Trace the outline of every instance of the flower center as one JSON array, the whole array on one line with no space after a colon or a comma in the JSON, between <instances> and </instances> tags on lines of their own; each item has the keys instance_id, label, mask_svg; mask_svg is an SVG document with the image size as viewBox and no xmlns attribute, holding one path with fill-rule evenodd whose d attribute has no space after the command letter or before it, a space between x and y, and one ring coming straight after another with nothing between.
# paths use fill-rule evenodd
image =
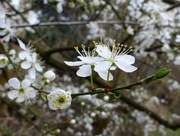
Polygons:
<instances>
[{"instance_id":1,"label":"flower center","mask_svg":"<svg viewBox=\"0 0 180 136\"><path fill-rule=\"evenodd\" d=\"M20 88L19 91L19 93L24 93L24 89L22 88Z\"/></svg>"},{"instance_id":2,"label":"flower center","mask_svg":"<svg viewBox=\"0 0 180 136\"><path fill-rule=\"evenodd\" d=\"M61 104L65 103L66 99L66 97L65 96L61 96L58 98L58 102Z\"/></svg>"},{"instance_id":3,"label":"flower center","mask_svg":"<svg viewBox=\"0 0 180 136\"><path fill-rule=\"evenodd\" d=\"M8 59L3 58L0 60L0 64L6 64L7 60Z\"/></svg>"}]
</instances>

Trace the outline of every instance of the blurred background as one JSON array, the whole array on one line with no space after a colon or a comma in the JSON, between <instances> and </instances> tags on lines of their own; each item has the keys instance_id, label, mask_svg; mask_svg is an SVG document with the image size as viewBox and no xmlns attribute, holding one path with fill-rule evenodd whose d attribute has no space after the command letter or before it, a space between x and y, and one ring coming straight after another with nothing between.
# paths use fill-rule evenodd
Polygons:
<instances>
[{"instance_id":1,"label":"blurred background","mask_svg":"<svg viewBox=\"0 0 180 136\"><path fill-rule=\"evenodd\" d=\"M102 37L104 43L108 42L112 45L115 38L117 43L121 43L133 47L134 51L130 53L136 58L135 66L139 69L130 74L125 73L120 70L113 71L114 79L111 83L111 88L128 85L155 73L159 69L164 67L172 70L170 74L161 81L158 81L145 85L134 87L130 89L121 90L121 95L117 99L107 94L81 96L73 100L71 106L65 110L51 111L48 107L46 102L44 102L38 97L29 104L23 103L19 104L7 98L8 87L7 80L15 74L13 70L0 69L0 136L37 136L41 135L48 136L58 135L65 136L71 135L76 136L164 136L180 136L180 35L180 0L90 0L11 0L1 0L1 12L3 7L6 12L6 17L9 21L11 25L10 41L2 37L2 39L7 46L7 49L14 49L19 51L20 49L14 37L21 39L25 44L29 43L34 46L44 62L46 69L51 69L55 71L57 75L56 80L49 86L43 89L50 91L53 87L57 86L72 93L86 92L90 90L89 78L86 79L76 76L77 67L69 67L62 61L78 61L77 54L73 47L84 45L87 47L94 47L93 41L100 42ZM104 87L104 82L94 72L95 82L95 87Z\"/></svg>"}]
</instances>

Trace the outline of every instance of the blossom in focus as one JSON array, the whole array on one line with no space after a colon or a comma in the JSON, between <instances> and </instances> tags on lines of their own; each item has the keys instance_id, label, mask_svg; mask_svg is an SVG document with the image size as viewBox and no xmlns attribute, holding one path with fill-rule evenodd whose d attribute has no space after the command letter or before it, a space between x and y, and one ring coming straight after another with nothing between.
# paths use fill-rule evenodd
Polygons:
<instances>
[{"instance_id":1,"label":"blossom in focus","mask_svg":"<svg viewBox=\"0 0 180 136\"><path fill-rule=\"evenodd\" d=\"M7 64L8 63L8 59L4 54L0 54L0 68L4 68Z\"/></svg>"},{"instance_id":2,"label":"blossom in focus","mask_svg":"<svg viewBox=\"0 0 180 136\"><path fill-rule=\"evenodd\" d=\"M72 100L70 92L65 92L64 90L57 88L53 91L48 95L47 94L48 104L50 109L53 110L61 109L62 110L68 108L70 105Z\"/></svg>"},{"instance_id":3,"label":"blossom in focus","mask_svg":"<svg viewBox=\"0 0 180 136\"><path fill-rule=\"evenodd\" d=\"M31 98L34 98L36 95L36 91L30 86L31 84L30 80L26 79L25 79L21 82L16 78L12 78L8 80L9 86L11 87L11 91L8 93L8 97L11 99L15 99L16 97L16 102L22 102Z\"/></svg>"},{"instance_id":4,"label":"blossom in focus","mask_svg":"<svg viewBox=\"0 0 180 136\"><path fill-rule=\"evenodd\" d=\"M21 63L21 67L24 69L28 69L28 73L31 78L34 79L36 78L36 71L41 72L43 71L43 67L41 66L41 62L38 58L37 53L33 53L32 52L31 57L27 57L26 60Z\"/></svg>"},{"instance_id":5,"label":"blossom in focus","mask_svg":"<svg viewBox=\"0 0 180 136\"><path fill-rule=\"evenodd\" d=\"M82 50L83 49L81 53L78 48L79 47L75 47L76 51L78 52L80 56L77 57L82 61L77 61L73 62L69 61L64 61L67 65L72 66L80 66L80 67L76 74L81 77L86 77L91 75L92 73L92 68L94 67L95 63L103 60L103 58L99 57L96 56L96 54L95 50L92 50L91 53L88 49L88 51L86 51L84 46L82 46Z\"/></svg>"},{"instance_id":6,"label":"blossom in focus","mask_svg":"<svg viewBox=\"0 0 180 136\"><path fill-rule=\"evenodd\" d=\"M96 43L96 51L103 59L103 61L97 62L94 69L100 76L102 78L105 80L110 80L114 79L112 78L107 79L108 75L108 70L113 70L117 67L125 72L129 73L133 72L138 69L137 68L131 65L135 62L135 58L131 55L127 55L128 53L132 51L132 47L127 48L127 45L117 44L117 46L114 42L114 44L111 48L107 42L107 44L103 44L102 42L100 43Z\"/></svg>"}]
</instances>

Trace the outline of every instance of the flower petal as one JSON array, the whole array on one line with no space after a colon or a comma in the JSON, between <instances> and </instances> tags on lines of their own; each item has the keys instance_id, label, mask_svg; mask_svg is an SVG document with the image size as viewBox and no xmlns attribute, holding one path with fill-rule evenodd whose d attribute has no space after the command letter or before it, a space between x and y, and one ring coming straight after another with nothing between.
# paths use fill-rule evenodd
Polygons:
<instances>
[{"instance_id":1,"label":"flower petal","mask_svg":"<svg viewBox=\"0 0 180 136\"><path fill-rule=\"evenodd\" d=\"M27 61L25 61L21 63L21 67L24 69L29 69L31 67L31 63Z\"/></svg>"},{"instance_id":2,"label":"flower petal","mask_svg":"<svg viewBox=\"0 0 180 136\"><path fill-rule=\"evenodd\" d=\"M18 42L20 47L24 50L26 50L25 44L21 41L22 40L17 39Z\"/></svg>"},{"instance_id":3,"label":"flower petal","mask_svg":"<svg viewBox=\"0 0 180 136\"><path fill-rule=\"evenodd\" d=\"M25 101L25 97L17 97L16 102L19 103Z\"/></svg>"},{"instance_id":4,"label":"flower petal","mask_svg":"<svg viewBox=\"0 0 180 136\"><path fill-rule=\"evenodd\" d=\"M8 96L10 99L14 99L17 98L19 92L16 90L10 90L12 91L8 92Z\"/></svg>"},{"instance_id":5,"label":"flower petal","mask_svg":"<svg viewBox=\"0 0 180 136\"><path fill-rule=\"evenodd\" d=\"M25 52L26 51L22 51L19 53L19 57L22 61L23 60L26 58L26 59L31 61L32 59L29 53Z\"/></svg>"},{"instance_id":6,"label":"flower petal","mask_svg":"<svg viewBox=\"0 0 180 136\"><path fill-rule=\"evenodd\" d=\"M135 71L136 69L137 71L137 68L123 61L118 61L114 63L119 67L117 68L119 68L124 71L130 73Z\"/></svg>"},{"instance_id":7,"label":"flower petal","mask_svg":"<svg viewBox=\"0 0 180 136\"><path fill-rule=\"evenodd\" d=\"M44 71L43 70L42 66L38 63L36 63L35 66L36 70L40 72Z\"/></svg>"},{"instance_id":8,"label":"flower petal","mask_svg":"<svg viewBox=\"0 0 180 136\"><path fill-rule=\"evenodd\" d=\"M71 104L71 102L67 102L69 103L61 104L63 105L59 108L62 110L67 109Z\"/></svg>"},{"instance_id":9,"label":"flower petal","mask_svg":"<svg viewBox=\"0 0 180 136\"><path fill-rule=\"evenodd\" d=\"M72 61L65 61L63 62L70 66L78 66L84 64L84 62L80 61L70 62Z\"/></svg>"},{"instance_id":10,"label":"flower petal","mask_svg":"<svg viewBox=\"0 0 180 136\"><path fill-rule=\"evenodd\" d=\"M79 69L76 74L81 77L86 77L91 75L92 73L91 66L89 65L81 65L83 66L79 67Z\"/></svg>"},{"instance_id":11,"label":"flower petal","mask_svg":"<svg viewBox=\"0 0 180 136\"><path fill-rule=\"evenodd\" d=\"M36 95L36 91L32 88L25 91L25 93L27 98L34 98Z\"/></svg>"},{"instance_id":12,"label":"flower petal","mask_svg":"<svg viewBox=\"0 0 180 136\"><path fill-rule=\"evenodd\" d=\"M30 78L35 79L36 77L36 71L34 67L32 67L32 68L28 70L28 75L29 73Z\"/></svg>"},{"instance_id":13,"label":"flower petal","mask_svg":"<svg viewBox=\"0 0 180 136\"><path fill-rule=\"evenodd\" d=\"M27 79L24 79L21 83L21 84L23 88L27 88L30 87L31 81Z\"/></svg>"},{"instance_id":14,"label":"flower petal","mask_svg":"<svg viewBox=\"0 0 180 136\"><path fill-rule=\"evenodd\" d=\"M107 46L97 45L96 52L101 56L105 58L106 58L106 59L111 57L112 53Z\"/></svg>"},{"instance_id":15,"label":"flower petal","mask_svg":"<svg viewBox=\"0 0 180 136\"><path fill-rule=\"evenodd\" d=\"M49 108L52 110L57 110L58 108L58 106L52 102L48 102Z\"/></svg>"},{"instance_id":16,"label":"flower petal","mask_svg":"<svg viewBox=\"0 0 180 136\"><path fill-rule=\"evenodd\" d=\"M104 60L103 58L99 57L85 57L79 56L77 57L85 63L91 64Z\"/></svg>"},{"instance_id":17,"label":"flower petal","mask_svg":"<svg viewBox=\"0 0 180 136\"><path fill-rule=\"evenodd\" d=\"M97 62L94 69L96 72L101 71L108 71L108 68L109 70L112 64L111 62L107 61L103 61L101 62Z\"/></svg>"},{"instance_id":18,"label":"flower petal","mask_svg":"<svg viewBox=\"0 0 180 136\"><path fill-rule=\"evenodd\" d=\"M129 64L133 64L135 61L135 57L131 55L119 55L121 56L117 56L116 60L119 61L124 61Z\"/></svg>"},{"instance_id":19,"label":"flower petal","mask_svg":"<svg viewBox=\"0 0 180 136\"><path fill-rule=\"evenodd\" d=\"M12 78L8 80L9 86L14 88L15 89L19 89L20 87L20 81L16 78Z\"/></svg>"},{"instance_id":20,"label":"flower petal","mask_svg":"<svg viewBox=\"0 0 180 136\"><path fill-rule=\"evenodd\" d=\"M108 71L99 71L98 74L101 78L107 81ZM111 73L109 75L109 80L108 78L109 81L113 80L113 77Z\"/></svg>"}]
</instances>

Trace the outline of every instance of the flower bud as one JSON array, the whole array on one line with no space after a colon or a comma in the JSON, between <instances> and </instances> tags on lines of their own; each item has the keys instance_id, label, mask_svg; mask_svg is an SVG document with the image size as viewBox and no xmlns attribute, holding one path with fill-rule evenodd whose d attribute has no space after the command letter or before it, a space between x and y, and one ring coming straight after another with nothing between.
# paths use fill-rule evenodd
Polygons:
<instances>
[{"instance_id":1,"label":"flower bud","mask_svg":"<svg viewBox=\"0 0 180 136\"><path fill-rule=\"evenodd\" d=\"M44 77L50 81L54 80L55 78L56 77L54 72L50 70L44 73Z\"/></svg>"}]
</instances>

